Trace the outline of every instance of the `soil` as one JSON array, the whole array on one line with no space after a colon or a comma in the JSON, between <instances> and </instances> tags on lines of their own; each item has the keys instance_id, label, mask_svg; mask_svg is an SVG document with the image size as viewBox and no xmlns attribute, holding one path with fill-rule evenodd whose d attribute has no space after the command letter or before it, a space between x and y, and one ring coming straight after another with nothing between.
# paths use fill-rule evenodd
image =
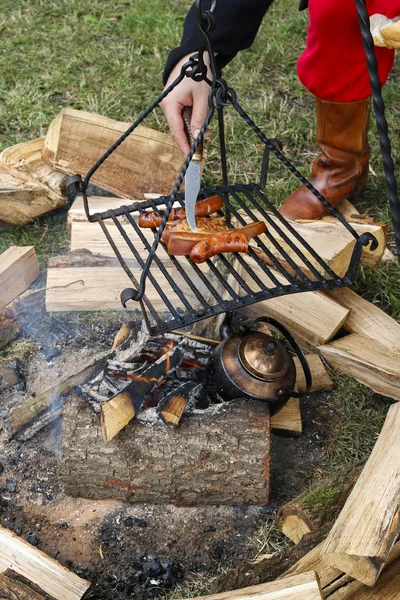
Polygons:
<instances>
[{"instance_id":1,"label":"soil","mask_svg":"<svg viewBox=\"0 0 400 600\"><path fill-rule=\"evenodd\" d=\"M65 379L92 357L110 347L114 336L126 317L110 312L88 321L70 322L67 317L43 314L36 322L22 327L22 335L30 350L18 360L23 383L0 392L0 524L10 529L75 572L95 583L99 592L96 598L117 600L127 598L145 599L158 596L193 572L215 573L219 566L233 565L250 557L244 543L247 537L278 507L305 489L316 467L322 466L326 459L319 427L315 415L320 397L317 393L302 399L304 434L298 438L272 437L272 465L270 507L237 506L186 508L170 506L134 505L113 501L95 501L66 497L59 474L61 439L60 419L24 442L9 438L4 417L9 409L34 394L40 393ZM8 358L13 359L12 346Z\"/></svg>"}]
</instances>

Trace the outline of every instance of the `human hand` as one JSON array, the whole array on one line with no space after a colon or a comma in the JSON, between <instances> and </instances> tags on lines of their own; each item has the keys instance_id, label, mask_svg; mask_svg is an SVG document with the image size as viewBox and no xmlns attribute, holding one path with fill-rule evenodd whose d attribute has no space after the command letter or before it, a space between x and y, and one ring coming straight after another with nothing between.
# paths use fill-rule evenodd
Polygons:
<instances>
[{"instance_id":1,"label":"human hand","mask_svg":"<svg viewBox=\"0 0 400 600\"><path fill-rule=\"evenodd\" d=\"M171 133L175 139L184 155L189 154L190 148L184 129L184 123L182 117L182 111L185 106L192 107L191 129L193 137L196 138L205 120L208 113L208 96L210 91L210 87L205 81L197 82L186 76L163 101L160 105L167 119ZM167 88L178 77L182 66L193 55L191 54L180 60L171 72L166 84ZM205 137L211 135L211 131L206 130ZM205 52L204 58L206 65L208 56ZM208 64L208 76L210 79L210 70Z\"/></svg>"}]
</instances>

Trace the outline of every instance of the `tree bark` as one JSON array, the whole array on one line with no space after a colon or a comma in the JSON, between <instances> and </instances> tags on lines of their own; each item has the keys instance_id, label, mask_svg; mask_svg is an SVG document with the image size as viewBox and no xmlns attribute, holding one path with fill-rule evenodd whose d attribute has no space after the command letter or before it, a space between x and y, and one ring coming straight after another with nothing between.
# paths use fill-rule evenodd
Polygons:
<instances>
[{"instance_id":1,"label":"tree bark","mask_svg":"<svg viewBox=\"0 0 400 600\"><path fill-rule=\"evenodd\" d=\"M269 411L265 404L242 401L215 405L206 410L196 410L185 415L178 430L168 429L158 418L154 408L144 411L107 445L103 441L99 418L82 398L72 393L64 406L63 421L62 474L65 492L70 495L96 499L113 498L131 502L172 503L177 505L266 504L268 499L270 443L269 438Z\"/></svg>"}]
</instances>

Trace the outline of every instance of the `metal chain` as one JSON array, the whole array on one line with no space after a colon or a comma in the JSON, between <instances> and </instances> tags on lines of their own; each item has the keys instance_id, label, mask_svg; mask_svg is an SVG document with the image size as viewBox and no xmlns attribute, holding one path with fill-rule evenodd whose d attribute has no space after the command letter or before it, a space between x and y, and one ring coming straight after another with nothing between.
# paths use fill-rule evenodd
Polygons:
<instances>
[{"instance_id":1,"label":"metal chain","mask_svg":"<svg viewBox=\"0 0 400 600\"><path fill-rule=\"evenodd\" d=\"M391 145L388 130L388 126L385 114L385 107L381 92L382 88L378 73L378 66L375 54L373 38L370 29L370 22L368 13L366 7L366 0L355 0L366 58L373 98L377 127L378 130L388 193L399 263L400 263L400 204L394 164L391 152Z\"/></svg>"}]
</instances>

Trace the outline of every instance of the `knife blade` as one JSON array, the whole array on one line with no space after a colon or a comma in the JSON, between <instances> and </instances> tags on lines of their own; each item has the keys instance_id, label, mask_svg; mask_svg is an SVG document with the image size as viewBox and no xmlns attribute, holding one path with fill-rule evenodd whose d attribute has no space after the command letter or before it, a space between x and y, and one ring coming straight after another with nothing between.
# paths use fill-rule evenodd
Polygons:
<instances>
[{"instance_id":1,"label":"knife blade","mask_svg":"<svg viewBox=\"0 0 400 600\"><path fill-rule=\"evenodd\" d=\"M195 211L197 198L200 190L201 182L201 162L203 154L203 143L201 142L193 156L186 172L185 181L185 211L187 222L192 230L196 229L196 218ZM194 139L191 132L191 127L192 107L184 107L182 114L185 132L190 146L193 144Z\"/></svg>"}]
</instances>

